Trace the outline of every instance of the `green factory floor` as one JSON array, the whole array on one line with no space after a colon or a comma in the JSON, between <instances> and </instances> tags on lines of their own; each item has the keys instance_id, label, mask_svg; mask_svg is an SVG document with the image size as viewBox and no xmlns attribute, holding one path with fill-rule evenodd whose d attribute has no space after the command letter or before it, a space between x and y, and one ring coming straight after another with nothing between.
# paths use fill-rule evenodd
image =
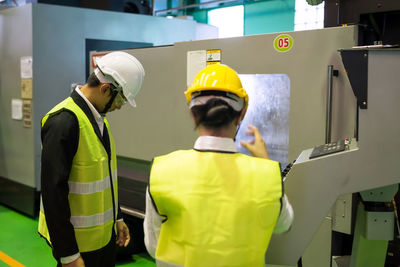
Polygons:
<instances>
[{"instance_id":1,"label":"green factory floor","mask_svg":"<svg viewBox=\"0 0 400 267\"><path fill-rule=\"evenodd\" d=\"M56 266L56 262L52 257L50 248L42 238L37 234L37 220L32 219L6 207L0 205L0 223L1 227L0 240L0 267L6 266L19 267L33 267ZM141 266L154 267L155 264L148 254L142 253L144 254L133 255L131 259L126 260L123 262L117 262L116 266L121 267Z\"/></svg>"}]
</instances>

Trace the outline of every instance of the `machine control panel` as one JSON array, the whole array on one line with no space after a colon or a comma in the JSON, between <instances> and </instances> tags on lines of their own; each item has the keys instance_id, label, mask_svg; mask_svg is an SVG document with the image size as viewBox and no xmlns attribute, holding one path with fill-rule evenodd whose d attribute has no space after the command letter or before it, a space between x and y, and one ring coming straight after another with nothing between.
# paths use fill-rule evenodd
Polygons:
<instances>
[{"instance_id":1,"label":"machine control panel","mask_svg":"<svg viewBox=\"0 0 400 267\"><path fill-rule=\"evenodd\" d=\"M347 148L350 143L350 139L346 139L326 144L319 146L314 148L309 158L311 159L326 155L335 153L343 151Z\"/></svg>"}]
</instances>

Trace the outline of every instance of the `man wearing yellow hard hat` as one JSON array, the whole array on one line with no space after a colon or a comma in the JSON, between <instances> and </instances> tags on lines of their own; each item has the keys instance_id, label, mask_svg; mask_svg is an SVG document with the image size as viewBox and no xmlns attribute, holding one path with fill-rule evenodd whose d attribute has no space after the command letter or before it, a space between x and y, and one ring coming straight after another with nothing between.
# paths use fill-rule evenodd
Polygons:
<instances>
[{"instance_id":1,"label":"man wearing yellow hard hat","mask_svg":"<svg viewBox=\"0 0 400 267\"><path fill-rule=\"evenodd\" d=\"M293 219L293 210L284 194L279 163L269 159L265 144L257 128L250 126L248 134L254 136L253 142L241 142L242 146L249 150L253 157L237 153L234 141L238 126L244 117L248 104L248 97L236 72L226 65L216 64L207 67L198 73L185 95L199 136L191 150L180 150L155 158L151 171L146 203L146 215L144 225L146 246L149 252L156 260L158 266L212 267L227 266L231 267L236 266L250 267L265 266L264 259L272 233L282 233L289 229Z\"/></svg>"}]
</instances>

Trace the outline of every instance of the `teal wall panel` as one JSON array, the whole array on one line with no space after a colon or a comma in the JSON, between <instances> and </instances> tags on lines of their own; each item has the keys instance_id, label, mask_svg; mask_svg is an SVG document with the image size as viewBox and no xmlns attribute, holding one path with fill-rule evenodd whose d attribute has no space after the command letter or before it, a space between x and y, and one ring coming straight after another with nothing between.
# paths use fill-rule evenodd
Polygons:
<instances>
[{"instance_id":1,"label":"teal wall panel","mask_svg":"<svg viewBox=\"0 0 400 267\"><path fill-rule=\"evenodd\" d=\"M203 10L199 9L201 10L197 10L190 13L191 16L193 16L193 19L197 21L199 23L203 23L207 24L208 22L208 11L210 10ZM188 13L189 15L189 12Z\"/></svg>"},{"instance_id":2,"label":"teal wall panel","mask_svg":"<svg viewBox=\"0 0 400 267\"><path fill-rule=\"evenodd\" d=\"M295 0L270 0L272 1L267 1L245 4L244 7L244 35L260 34L277 32L294 31Z\"/></svg>"},{"instance_id":3,"label":"teal wall panel","mask_svg":"<svg viewBox=\"0 0 400 267\"><path fill-rule=\"evenodd\" d=\"M295 1L296 0L263 0L265 1L251 2L244 4L244 35L260 34L277 32L294 31ZM201 9L197 8L193 9L187 10L187 15L191 15L198 23L208 23L208 11L216 8L206 9ZM219 6L219 8L234 6L229 3Z\"/></svg>"}]
</instances>

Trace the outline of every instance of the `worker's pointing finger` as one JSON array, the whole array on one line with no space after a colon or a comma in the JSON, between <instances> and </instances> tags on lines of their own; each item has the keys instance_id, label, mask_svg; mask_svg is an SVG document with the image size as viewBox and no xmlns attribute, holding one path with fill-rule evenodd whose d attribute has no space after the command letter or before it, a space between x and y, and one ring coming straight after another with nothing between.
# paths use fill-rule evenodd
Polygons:
<instances>
[{"instance_id":1,"label":"worker's pointing finger","mask_svg":"<svg viewBox=\"0 0 400 267\"><path fill-rule=\"evenodd\" d=\"M240 143L244 148L248 149L249 143L242 141Z\"/></svg>"},{"instance_id":2,"label":"worker's pointing finger","mask_svg":"<svg viewBox=\"0 0 400 267\"><path fill-rule=\"evenodd\" d=\"M248 126L251 127L252 130L257 141L258 140L262 138L260 133L257 127L252 126Z\"/></svg>"}]
</instances>

